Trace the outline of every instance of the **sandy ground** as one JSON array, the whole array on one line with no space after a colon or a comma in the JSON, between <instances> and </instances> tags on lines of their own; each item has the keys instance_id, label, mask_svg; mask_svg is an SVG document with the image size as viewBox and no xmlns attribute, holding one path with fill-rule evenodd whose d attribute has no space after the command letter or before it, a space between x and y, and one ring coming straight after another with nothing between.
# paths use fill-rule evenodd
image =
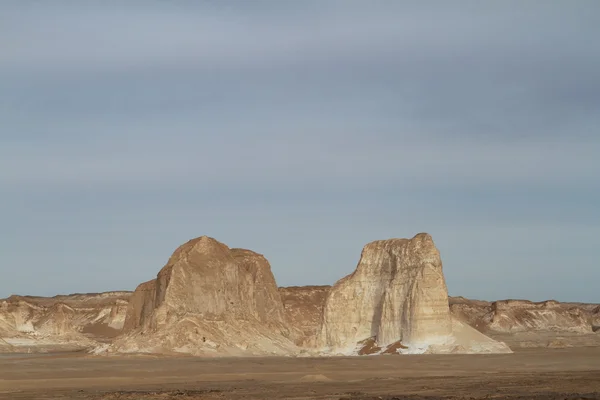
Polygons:
<instances>
[{"instance_id":1,"label":"sandy ground","mask_svg":"<svg viewBox=\"0 0 600 400\"><path fill-rule=\"evenodd\" d=\"M402 399L449 398L462 399L485 398L540 399L600 399L600 348L572 348L568 349L524 349L513 354L495 355L403 355L327 358L244 358L212 359L188 357L164 357L142 356L94 357L78 354L24 355L0 355L0 399L215 399Z\"/></svg>"}]
</instances>

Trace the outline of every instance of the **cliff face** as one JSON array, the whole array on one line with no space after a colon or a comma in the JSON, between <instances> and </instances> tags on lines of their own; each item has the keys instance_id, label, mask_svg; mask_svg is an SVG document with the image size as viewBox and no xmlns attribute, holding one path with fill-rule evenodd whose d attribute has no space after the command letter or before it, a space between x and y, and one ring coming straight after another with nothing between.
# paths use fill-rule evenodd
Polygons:
<instances>
[{"instance_id":1,"label":"cliff face","mask_svg":"<svg viewBox=\"0 0 600 400\"><path fill-rule=\"evenodd\" d=\"M365 246L356 270L350 275L337 282L333 287L326 302L320 340L321 345L335 349L353 348L358 342L374 336L381 347L400 340L405 344L426 342L436 337L450 335L451 327L447 291L440 256L430 236L426 234L420 234L411 239L395 239L371 242Z\"/></svg>"},{"instance_id":2,"label":"cliff face","mask_svg":"<svg viewBox=\"0 0 600 400\"><path fill-rule=\"evenodd\" d=\"M318 344L333 353L353 354L365 340L371 340L369 345L383 349L401 343L410 351L423 352L510 352L505 345L494 341L457 320L451 318L446 284L443 274L440 255L430 235L422 233L410 239L394 239L371 242L364 247L356 271L334 284L327 298Z\"/></svg>"},{"instance_id":3,"label":"cliff face","mask_svg":"<svg viewBox=\"0 0 600 400\"><path fill-rule=\"evenodd\" d=\"M292 330L294 335L294 340L297 345L311 348L317 346L316 339L321 327L325 302L327 295L332 287L328 286L281 287L279 289L285 312L286 321Z\"/></svg>"},{"instance_id":4,"label":"cliff face","mask_svg":"<svg viewBox=\"0 0 600 400\"><path fill-rule=\"evenodd\" d=\"M181 352L202 355L290 354L298 350L290 338L290 331L286 324L284 310L278 290L268 262L262 255L248 250L232 249L214 239L204 236L188 242L178 248L158 274L156 280L141 284L134 294L127 315L127 327L130 331L116 341L110 350L120 352Z\"/></svg>"},{"instance_id":5,"label":"cliff face","mask_svg":"<svg viewBox=\"0 0 600 400\"><path fill-rule=\"evenodd\" d=\"M123 331L126 332L142 326L148 319L155 307L156 289L156 278L139 285L132 294L129 300L124 323Z\"/></svg>"}]
</instances>

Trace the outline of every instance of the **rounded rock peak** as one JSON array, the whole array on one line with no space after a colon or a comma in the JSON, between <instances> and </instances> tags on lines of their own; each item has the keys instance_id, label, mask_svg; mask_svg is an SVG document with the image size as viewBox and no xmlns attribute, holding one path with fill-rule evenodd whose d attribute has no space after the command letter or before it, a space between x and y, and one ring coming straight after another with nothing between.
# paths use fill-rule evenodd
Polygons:
<instances>
[{"instance_id":1,"label":"rounded rock peak","mask_svg":"<svg viewBox=\"0 0 600 400\"><path fill-rule=\"evenodd\" d=\"M177 248L171 256L165 267L171 266L181 260L186 255L188 255L193 252L204 254L211 254L229 252L229 248L224 244L211 237L205 235L190 240Z\"/></svg>"},{"instance_id":2,"label":"rounded rock peak","mask_svg":"<svg viewBox=\"0 0 600 400\"><path fill-rule=\"evenodd\" d=\"M412 241L431 242L433 242L433 239L431 235L427 233L423 232L417 234L410 240Z\"/></svg>"},{"instance_id":3,"label":"rounded rock peak","mask_svg":"<svg viewBox=\"0 0 600 400\"><path fill-rule=\"evenodd\" d=\"M203 251L208 251L218 249L228 248L226 245L211 237L204 235L190 240L181 246L180 245L180 249L191 249Z\"/></svg>"},{"instance_id":4,"label":"rounded rock peak","mask_svg":"<svg viewBox=\"0 0 600 400\"><path fill-rule=\"evenodd\" d=\"M199 254L210 257L228 257L230 253L229 247L223 243L222 243L211 237L205 236L199 237L190 241L191 246L188 249L188 254L193 254L191 253Z\"/></svg>"},{"instance_id":5,"label":"rounded rock peak","mask_svg":"<svg viewBox=\"0 0 600 400\"><path fill-rule=\"evenodd\" d=\"M191 242L194 242L194 245L209 246L223 246L224 244L213 238L205 235L204 235L197 238L191 240Z\"/></svg>"},{"instance_id":6,"label":"rounded rock peak","mask_svg":"<svg viewBox=\"0 0 600 400\"><path fill-rule=\"evenodd\" d=\"M410 245L415 251L424 252L438 252L437 248L435 244L431 235L427 233L419 233L413 237L410 241Z\"/></svg>"}]
</instances>

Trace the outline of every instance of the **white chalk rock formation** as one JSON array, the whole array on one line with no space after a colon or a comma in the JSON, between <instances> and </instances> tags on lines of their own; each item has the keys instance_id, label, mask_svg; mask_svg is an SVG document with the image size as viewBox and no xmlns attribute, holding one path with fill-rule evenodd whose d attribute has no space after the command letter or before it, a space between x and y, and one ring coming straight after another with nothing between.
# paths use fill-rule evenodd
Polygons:
<instances>
[{"instance_id":1,"label":"white chalk rock formation","mask_svg":"<svg viewBox=\"0 0 600 400\"><path fill-rule=\"evenodd\" d=\"M327 352L337 354L355 354L360 351L356 345L370 338L381 348L400 342L408 348L406 352L446 352L450 349L454 352L510 352L507 346L484 336L466 324L454 323L450 315L447 289L443 273L440 255L430 235L421 232L411 239L395 239L375 241L365 246L356 270L350 275L337 282L330 291L326 301L318 344ZM486 346L476 346L477 337L485 338ZM470 331L475 339L461 340Z\"/></svg>"},{"instance_id":2,"label":"white chalk rock formation","mask_svg":"<svg viewBox=\"0 0 600 400\"><path fill-rule=\"evenodd\" d=\"M156 279L138 286L131 299L125 324L129 332L115 341L108 351L118 352L187 353L197 355L259 355L276 354L283 355L295 353L298 349L289 337L290 332L286 325L283 306L269 263L262 255L244 249L231 249L212 238L204 236L188 242L178 248L158 274Z\"/></svg>"}]
</instances>

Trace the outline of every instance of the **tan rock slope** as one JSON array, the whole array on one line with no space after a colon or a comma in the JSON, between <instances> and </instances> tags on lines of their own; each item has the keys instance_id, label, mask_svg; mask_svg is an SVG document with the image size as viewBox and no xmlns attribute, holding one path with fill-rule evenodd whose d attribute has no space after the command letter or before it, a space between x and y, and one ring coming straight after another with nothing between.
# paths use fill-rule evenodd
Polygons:
<instances>
[{"instance_id":1,"label":"tan rock slope","mask_svg":"<svg viewBox=\"0 0 600 400\"><path fill-rule=\"evenodd\" d=\"M373 341L370 345L385 349L400 342L408 348L407 352L458 352L462 353L479 352L511 352L508 347L487 337L469 326L451 317L446 284L443 274L440 255L430 235L422 232L411 239L395 239L376 241L364 246L356 271L337 282L332 288L326 300L318 344L332 354L355 354L360 352L360 344L369 339Z\"/></svg>"},{"instance_id":2,"label":"tan rock slope","mask_svg":"<svg viewBox=\"0 0 600 400\"><path fill-rule=\"evenodd\" d=\"M286 323L283 305L268 261L260 254L245 249L231 249L212 238L204 236L188 242L178 248L158 274L156 280L141 284L133 294L125 324L130 331L115 341L108 351L113 352L151 352L164 353L175 352L199 355L289 355L299 351L291 338L291 332Z\"/></svg>"},{"instance_id":3,"label":"tan rock slope","mask_svg":"<svg viewBox=\"0 0 600 400\"><path fill-rule=\"evenodd\" d=\"M298 346L312 348L317 345L316 339L321 327L325 302L331 288L328 284L323 286L281 287L279 289L285 312L286 321L294 333L294 341Z\"/></svg>"},{"instance_id":4,"label":"tan rock slope","mask_svg":"<svg viewBox=\"0 0 600 400\"><path fill-rule=\"evenodd\" d=\"M99 342L107 342L120 333L124 323L130 292L106 292L108 293L63 295L50 298L27 296L12 296L6 299L0 300L0 351L27 351L27 352L83 349L95 345Z\"/></svg>"}]
</instances>

